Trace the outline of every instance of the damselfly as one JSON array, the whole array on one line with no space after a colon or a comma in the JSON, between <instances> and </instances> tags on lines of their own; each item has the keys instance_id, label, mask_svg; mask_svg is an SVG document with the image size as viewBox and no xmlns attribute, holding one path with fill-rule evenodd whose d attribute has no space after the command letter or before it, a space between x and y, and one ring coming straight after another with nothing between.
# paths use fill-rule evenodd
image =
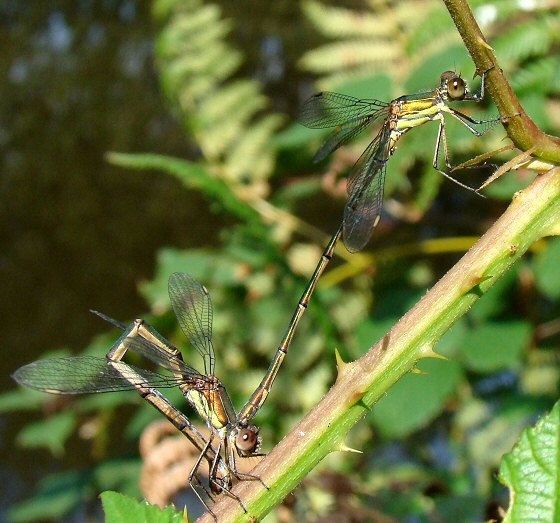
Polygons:
<instances>
[{"instance_id":1,"label":"damselfly","mask_svg":"<svg viewBox=\"0 0 560 523\"><path fill-rule=\"evenodd\" d=\"M343 226L343 240L348 250L354 252L361 250L368 242L380 218L382 204L387 161L395 151L399 139L410 130L433 120L440 121L432 167L464 188L473 189L459 182L437 166L442 142L445 155L445 162L448 169L452 169L449 158L444 116L445 112L454 117L475 135L479 136L498 123L501 119L476 120L450 107L447 102L464 101L481 101L484 96L484 73L482 77L480 93L470 93L466 82L453 71L446 71L441 75L439 87L429 91L402 96L388 103L373 99L360 99L332 92L323 92L315 95L305 102L298 113L298 122L310 128L336 128L314 156L314 161L318 162L342 145L348 142L372 123L382 120L381 128L351 170L347 184L348 200L344 211ZM485 129L477 130L472 125L489 124Z\"/></svg>"},{"instance_id":2,"label":"damselfly","mask_svg":"<svg viewBox=\"0 0 560 523\"><path fill-rule=\"evenodd\" d=\"M134 390L166 416L200 451L200 455L189 477L193 489L208 511L213 514L207 503L195 487L199 486L211 500L212 494L224 492L233 497L245 508L241 500L232 492L233 478L259 480L257 476L239 472L236 459L257 456L261 442L258 428L250 422L265 402L275 378L286 355L300 320L307 307L318 280L331 258L342 230L340 226L324 252L298 304L285 334L263 379L244 407L237 414L224 386L214 374L215 358L212 340L212 327L213 309L208 291L192 277L183 273L173 273L169 280L169 296L174 311L183 331L204 362L204 374L184 362L180 351L143 320L136 320L128 327L100 313L92 311L124 332L104 358L82 356L39 360L18 369L12 376L18 383L42 391L55 394L76 394ZM155 389L178 386L188 401L211 429L211 435L207 441L183 414ZM121 361L129 349L169 371L172 375L165 375L132 366ZM199 477L198 470L203 459L209 462L209 492ZM218 438L217 446L213 447L214 437Z\"/></svg>"}]
</instances>

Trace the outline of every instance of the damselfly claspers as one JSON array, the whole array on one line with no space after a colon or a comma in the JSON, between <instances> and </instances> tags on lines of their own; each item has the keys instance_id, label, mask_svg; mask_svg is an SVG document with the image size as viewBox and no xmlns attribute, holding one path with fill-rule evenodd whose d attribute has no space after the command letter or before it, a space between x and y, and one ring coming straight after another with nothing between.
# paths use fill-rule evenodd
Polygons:
<instances>
[{"instance_id":1,"label":"damselfly claspers","mask_svg":"<svg viewBox=\"0 0 560 523\"><path fill-rule=\"evenodd\" d=\"M241 500L231 492L232 478L260 480L257 476L239 473L236 459L259 455L260 440L257 427L250 423L264 403L285 357L300 320L307 307L318 280L331 259L342 230L340 226L323 253L312 277L300 299L290 323L265 376L243 408L236 413L226 389L214 374L215 358L212 340L212 325L213 309L208 291L192 277L183 273L174 273L169 280L169 294L172 306L183 331L204 361L204 374L184 362L180 351L143 320L136 320L128 327L100 313L92 311L124 332L104 358L81 356L39 360L18 369L12 376L18 383L42 391L55 394L76 394L134 390L161 412L199 449L200 455L188 478L194 491L210 513L214 515L207 503L195 487L199 486L211 500L213 493L224 492L233 497L245 508ZM156 388L179 387L188 401L205 421L211 430L211 436L206 440L182 412L176 409ZM132 366L121 361L128 350L132 350L169 371L172 375L165 375ZM203 459L209 462L209 493L198 475L198 470ZM218 439L216 448L213 444L216 435Z\"/></svg>"},{"instance_id":2,"label":"damselfly claspers","mask_svg":"<svg viewBox=\"0 0 560 523\"><path fill-rule=\"evenodd\" d=\"M440 148L443 141L446 167L452 169L449 159L444 117L445 112L454 117L475 135L479 136L498 123L501 119L476 120L450 107L447 102L464 101L481 101L484 96L484 74L482 74L480 93L470 93L466 82L453 71L446 71L441 75L439 87L429 91L402 96L388 103L373 99L360 99L332 92L322 92L313 96L303 104L298 114L298 122L310 128L336 128L314 156L314 161L318 162L342 145L348 142L371 124L383 119L380 130L353 167L349 175L347 190L348 200L344 211L343 226L343 241L350 252L360 251L367 243L380 218L381 213L387 161L395 151L399 139L413 128L434 120L440 121L432 167L464 188L473 189L459 182L438 167ZM484 130L476 130L473 125L490 124Z\"/></svg>"}]
</instances>

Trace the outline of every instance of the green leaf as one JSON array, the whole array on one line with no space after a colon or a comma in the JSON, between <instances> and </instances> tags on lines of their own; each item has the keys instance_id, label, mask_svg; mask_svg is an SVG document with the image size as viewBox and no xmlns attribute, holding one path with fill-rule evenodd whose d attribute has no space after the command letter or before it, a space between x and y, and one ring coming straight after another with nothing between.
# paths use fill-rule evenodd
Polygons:
<instances>
[{"instance_id":1,"label":"green leaf","mask_svg":"<svg viewBox=\"0 0 560 523\"><path fill-rule=\"evenodd\" d=\"M536 258L534 264L534 271L537 288L546 296L556 301L560 296L560 272L559 268L560 252L560 239L556 238L548 242L545 249Z\"/></svg>"},{"instance_id":2,"label":"green leaf","mask_svg":"<svg viewBox=\"0 0 560 523\"><path fill-rule=\"evenodd\" d=\"M187 187L200 190L210 201L219 201L226 211L249 223L260 223L260 218L256 211L246 203L239 199L228 185L223 181L212 176L203 166L189 161L156 154L139 154L109 153L107 157L110 163L132 169L142 170L153 169L163 171L174 176Z\"/></svg>"},{"instance_id":3,"label":"green leaf","mask_svg":"<svg viewBox=\"0 0 560 523\"><path fill-rule=\"evenodd\" d=\"M105 513L106 517L106 523L135 523L139 522L148 523L184 523L188 521L187 517L170 505L163 510L156 506L149 505L146 501L140 502L134 499L116 492L110 491L106 491L100 495Z\"/></svg>"},{"instance_id":4,"label":"green leaf","mask_svg":"<svg viewBox=\"0 0 560 523\"><path fill-rule=\"evenodd\" d=\"M223 285L231 285L239 282L239 265L226 255L208 250L194 250L184 251L171 248L166 248L159 251L157 255L157 270L156 277L150 281L140 285L141 293L151 305L154 310L163 311L170 309L170 304L168 294L168 276L174 272L182 272L186 271L203 284L209 286L212 280Z\"/></svg>"},{"instance_id":5,"label":"green leaf","mask_svg":"<svg viewBox=\"0 0 560 523\"><path fill-rule=\"evenodd\" d=\"M21 523L40 520L49 520L60 521L63 515L79 504L83 497L83 493L87 480L87 475L76 472L67 472L59 474L53 474L48 476L40 482L36 493L29 499L12 507L9 511L9 520L15 523Z\"/></svg>"},{"instance_id":6,"label":"green leaf","mask_svg":"<svg viewBox=\"0 0 560 523\"><path fill-rule=\"evenodd\" d=\"M458 321L444 334L435 347L435 352L444 356L450 359L454 359L467 338L468 336L468 329L466 320L463 318Z\"/></svg>"},{"instance_id":7,"label":"green leaf","mask_svg":"<svg viewBox=\"0 0 560 523\"><path fill-rule=\"evenodd\" d=\"M272 145L280 150L285 149L299 148L304 144L312 142L316 140L319 133L315 130L307 128L300 124L294 123L275 135L275 136L272 140Z\"/></svg>"},{"instance_id":8,"label":"green leaf","mask_svg":"<svg viewBox=\"0 0 560 523\"><path fill-rule=\"evenodd\" d=\"M502 369L508 369L517 368L520 364L523 352L530 340L532 329L531 325L525 321L511 320L513 321L489 322L472 329L462 349L464 362L467 367L475 372L490 373Z\"/></svg>"},{"instance_id":9,"label":"green leaf","mask_svg":"<svg viewBox=\"0 0 560 523\"><path fill-rule=\"evenodd\" d=\"M440 52L427 56L426 59L418 63L417 67L410 73L405 84L406 93L415 93L435 88L439 85L441 73L454 68L449 65L458 64L459 72L466 71L461 68L461 64L465 62L468 56L464 47L459 44L444 47ZM470 82L468 87L472 88Z\"/></svg>"},{"instance_id":10,"label":"green leaf","mask_svg":"<svg viewBox=\"0 0 560 523\"><path fill-rule=\"evenodd\" d=\"M500 468L499 480L510 489L510 506L503 523L533 523L558 521L560 514L560 403L556 403L550 414L541 418L535 427L526 429L522 434L517 444L510 453L503 458Z\"/></svg>"},{"instance_id":11,"label":"green leaf","mask_svg":"<svg viewBox=\"0 0 560 523\"><path fill-rule=\"evenodd\" d=\"M17 443L25 448L37 448L46 447L56 456L61 456L64 452L64 444L73 432L76 426L76 420L75 416L72 412L66 411L50 417L44 421L27 424L18 435L16 439Z\"/></svg>"},{"instance_id":12,"label":"green leaf","mask_svg":"<svg viewBox=\"0 0 560 523\"><path fill-rule=\"evenodd\" d=\"M339 92L362 99L369 99L373 98L384 101L390 101L392 97L392 84L391 79L388 75L382 74L375 74L344 81L333 88Z\"/></svg>"},{"instance_id":13,"label":"green leaf","mask_svg":"<svg viewBox=\"0 0 560 523\"><path fill-rule=\"evenodd\" d=\"M375 425L386 438L403 438L426 425L433 419L440 414L449 398L454 392L463 376L460 364L452 361L428 360L421 362L422 370L428 375L407 374L388 391L386 395L373 408L372 418Z\"/></svg>"},{"instance_id":14,"label":"green leaf","mask_svg":"<svg viewBox=\"0 0 560 523\"><path fill-rule=\"evenodd\" d=\"M369 319L360 323L356 329L355 334L357 346L360 348L360 354L366 351L368 348L372 346L384 336L399 319L397 316L378 319Z\"/></svg>"}]
</instances>

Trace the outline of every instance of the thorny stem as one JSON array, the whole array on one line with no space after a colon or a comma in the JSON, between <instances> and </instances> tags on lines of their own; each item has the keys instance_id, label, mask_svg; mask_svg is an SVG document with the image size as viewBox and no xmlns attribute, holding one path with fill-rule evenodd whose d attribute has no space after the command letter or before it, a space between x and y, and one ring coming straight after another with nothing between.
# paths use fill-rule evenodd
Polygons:
<instances>
[{"instance_id":1,"label":"thorny stem","mask_svg":"<svg viewBox=\"0 0 560 523\"><path fill-rule=\"evenodd\" d=\"M267 490L258 482L241 482L233 491L243 499L248 511L244 513L235 501L223 496L213 509L221 522L254 522L261 519L294 488L309 471L330 452L344 449L344 438L349 429L369 412L377 400L402 376L413 369L419 359L438 356L434 351L435 342L537 241L547 235L560 234L560 168L555 168L535 180L531 186L516 195L508 210L467 253L392 329L359 360L348 364L338 361L338 380L325 397L280 443L253 471L271 488ZM502 116L509 136L517 147L525 151L534 146L536 156L560 163L560 140L541 132L525 112L498 65L492 49L486 42L466 0L444 0L447 7L475 63L479 74L486 72L488 89ZM204 515L199 523L212 523L211 515Z\"/></svg>"},{"instance_id":2,"label":"thorny stem","mask_svg":"<svg viewBox=\"0 0 560 523\"><path fill-rule=\"evenodd\" d=\"M233 491L243 499L248 512L244 514L236 502L223 496L213 509L221 522L239 522L258 521L289 493L312 468L330 452L343 449L345 435L351 427L367 414L378 399L403 375L411 370L419 359L438 355L432 350L436 342L534 243L545 236L560 233L560 166L537 178L530 187L517 194L507 211L468 252L365 356L350 364L339 363L339 373L336 383L325 397L284 439L252 473L258 475L271 490L264 489L260 483L247 481L240 483ZM199 522L209 523L213 520L207 514Z\"/></svg>"}]
</instances>

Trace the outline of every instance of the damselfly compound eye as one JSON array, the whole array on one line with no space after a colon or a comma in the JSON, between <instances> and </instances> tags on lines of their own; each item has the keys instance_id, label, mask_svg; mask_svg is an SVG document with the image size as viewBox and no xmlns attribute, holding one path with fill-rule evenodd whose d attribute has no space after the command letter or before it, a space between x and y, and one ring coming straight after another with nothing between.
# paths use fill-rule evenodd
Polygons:
<instances>
[{"instance_id":1,"label":"damselfly compound eye","mask_svg":"<svg viewBox=\"0 0 560 523\"><path fill-rule=\"evenodd\" d=\"M246 453L250 453L254 451L257 446L258 442L258 437L256 428L245 428L240 430L236 438L235 443L237 447L241 452Z\"/></svg>"},{"instance_id":2,"label":"damselfly compound eye","mask_svg":"<svg viewBox=\"0 0 560 523\"><path fill-rule=\"evenodd\" d=\"M466 93L466 85L463 79L457 76L448 79L446 84L448 95L451 100L460 100L464 98Z\"/></svg>"}]
</instances>

